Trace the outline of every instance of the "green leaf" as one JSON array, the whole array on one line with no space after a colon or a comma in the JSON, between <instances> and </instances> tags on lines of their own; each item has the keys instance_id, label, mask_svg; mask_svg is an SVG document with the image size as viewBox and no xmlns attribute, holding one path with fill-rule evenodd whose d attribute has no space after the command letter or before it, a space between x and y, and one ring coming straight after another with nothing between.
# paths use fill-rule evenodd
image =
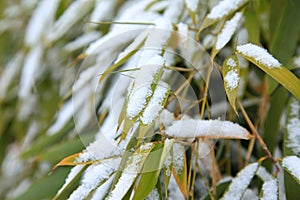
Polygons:
<instances>
[{"instance_id":1,"label":"green leaf","mask_svg":"<svg viewBox=\"0 0 300 200\"><path fill-rule=\"evenodd\" d=\"M188 198L189 195L187 189L188 185L187 187L187 163L185 151L185 147L182 144L176 143L173 146L173 167L172 172L177 184L180 189L182 193L185 198Z\"/></svg>"},{"instance_id":2,"label":"green leaf","mask_svg":"<svg viewBox=\"0 0 300 200\"><path fill-rule=\"evenodd\" d=\"M115 179L116 181L117 179L116 183L113 183L112 189L110 194L110 198L113 199L118 198L122 199L127 193L130 189L134 183L138 175L141 171L144 164L149 154L155 146L155 144L153 143L147 143L142 145L135 151L133 155L129 157L125 165L125 167L121 174L119 178ZM123 180L123 176L125 177Z\"/></svg>"},{"instance_id":3,"label":"green leaf","mask_svg":"<svg viewBox=\"0 0 300 200\"><path fill-rule=\"evenodd\" d=\"M70 195L77 187L79 185L80 179L83 173L89 165L85 165L73 178L59 193L57 193L53 199L54 200L62 200L67 199Z\"/></svg>"},{"instance_id":4,"label":"green leaf","mask_svg":"<svg viewBox=\"0 0 300 200\"><path fill-rule=\"evenodd\" d=\"M300 172L299 168L300 164L300 158L296 156L286 156L288 157L284 157L281 163L281 164L288 173L292 175L295 180L299 185L300 187Z\"/></svg>"},{"instance_id":5,"label":"green leaf","mask_svg":"<svg viewBox=\"0 0 300 200\"><path fill-rule=\"evenodd\" d=\"M217 197L217 199L220 199L222 195L223 195L225 191L228 187L231 182L232 179L230 178L226 179L228 178L225 178L219 182L216 187ZM204 200L211 200L211 196L213 191L212 190L205 196Z\"/></svg>"},{"instance_id":6,"label":"green leaf","mask_svg":"<svg viewBox=\"0 0 300 200\"><path fill-rule=\"evenodd\" d=\"M217 18L213 18L208 14L205 18L200 28L199 32L200 32L204 29L213 24L231 15L244 6L245 6L247 2L248 4L248 0L245 0L241 1L237 6L237 7L232 6L228 3L229 5L227 6L228 8L225 13L223 12L222 16ZM220 3L216 5L213 9L221 4L226 4L227 2L222 3L221 1Z\"/></svg>"},{"instance_id":7,"label":"green leaf","mask_svg":"<svg viewBox=\"0 0 300 200\"><path fill-rule=\"evenodd\" d=\"M72 139L68 141L64 141L60 143L49 148L49 150L41 152L41 153L37 155L38 159L45 160L47 160L53 163L56 163L63 158L69 155L73 154L77 152L81 152L85 147L82 142L81 138L75 137L77 138ZM82 136L84 137L84 141L92 142L93 138L93 136L91 135L89 136Z\"/></svg>"},{"instance_id":8,"label":"green leaf","mask_svg":"<svg viewBox=\"0 0 300 200\"><path fill-rule=\"evenodd\" d=\"M51 175L47 175L39 180L38 180L32 184L30 188L26 190L27 191L20 195L14 200L23 200L44 199L49 199L53 197L64 182L64 180L67 176L70 170L70 167L65 167L57 170L53 173Z\"/></svg>"},{"instance_id":9,"label":"green leaf","mask_svg":"<svg viewBox=\"0 0 300 200\"><path fill-rule=\"evenodd\" d=\"M25 158L26 158L34 156L39 154L41 152L46 150L44 149L53 144L54 144L59 141L70 131L73 126L73 123L70 122L61 130L55 134L54 135L46 136L41 136L38 140L34 142L30 148L21 155Z\"/></svg>"},{"instance_id":10,"label":"green leaf","mask_svg":"<svg viewBox=\"0 0 300 200\"><path fill-rule=\"evenodd\" d=\"M300 100L300 80L290 71L285 67L283 65L279 66L274 64L274 60L272 60L273 62L271 62L270 58L272 57L274 59L271 55L266 52L263 53L266 55L261 56L261 57L265 56L265 60L264 58L258 58L256 54L252 52L258 50L262 50L262 48L252 44L245 44L247 45L242 45L237 47L236 53L240 55L248 60L257 66L273 78L289 91L299 100ZM248 51L249 50L243 47L248 47L252 48Z\"/></svg>"},{"instance_id":11,"label":"green leaf","mask_svg":"<svg viewBox=\"0 0 300 200\"><path fill-rule=\"evenodd\" d=\"M144 167L134 194L133 200L145 199L147 196L153 189L157 183L159 176L165 160L172 147L174 141L172 138L171 140L167 139L164 143L163 147L161 143L156 144L147 158L145 162ZM144 186L147 185L147 187Z\"/></svg>"},{"instance_id":12,"label":"green leaf","mask_svg":"<svg viewBox=\"0 0 300 200\"><path fill-rule=\"evenodd\" d=\"M236 100L238 93L240 75L240 71L238 61L237 56L233 55L224 61L223 66L223 73L225 90L230 104L236 113L237 115L236 104Z\"/></svg>"}]
</instances>

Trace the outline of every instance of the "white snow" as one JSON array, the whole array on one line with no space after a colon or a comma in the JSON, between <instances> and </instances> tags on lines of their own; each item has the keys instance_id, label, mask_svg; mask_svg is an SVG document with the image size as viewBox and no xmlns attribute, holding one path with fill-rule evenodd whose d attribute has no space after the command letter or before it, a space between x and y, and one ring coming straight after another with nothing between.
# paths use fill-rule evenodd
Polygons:
<instances>
[{"instance_id":1,"label":"white snow","mask_svg":"<svg viewBox=\"0 0 300 200\"><path fill-rule=\"evenodd\" d=\"M189 38L189 32L188 25L184 23L181 22L177 24L177 30L179 34L180 42L180 44L182 44L184 48L188 48Z\"/></svg>"},{"instance_id":2,"label":"white snow","mask_svg":"<svg viewBox=\"0 0 300 200\"><path fill-rule=\"evenodd\" d=\"M21 70L22 64L22 62L24 58L24 54L22 53L18 53L5 67L1 73L0 76L0 101L5 98L8 93L7 92L9 88L9 87L14 80L16 80L16 78L18 74Z\"/></svg>"},{"instance_id":3,"label":"white snow","mask_svg":"<svg viewBox=\"0 0 300 200\"><path fill-rule=\"evenodd\" d=\"M174 122L174 117L173 113L172 113L166 109L163 109L161 113L160 114L160 119L159 117L160 123L161 123L166 127L167 127L171 126Z\"/></svg>"},{"instance_id":4,"label":"white snow","mask_svg":"<svg viewBox=\"0 0 300 200\"><path fill-rule=\"evenodd\" d=\"M229 58L226 63L228 66L232 67L236 67L237 65L237 64L234 59L230 58Z\"/></svg>"},{"instance_id":5,"label":"white snow","mask_svg":"<svg viewBox=\"0 0 300 200\"><path fill-rule=\"evenodd\" d=\"M277 200L278 198L278 184L276 179L273 179L268 181L263 184L262 189L263 192L261 200Z\"/></svg>"},{"instance_id":6,"label":"white snow","mask_svg":"<svg viewBox=\"0 0 300 200\"><path fill-rule=\"evenodd\" d=\"M240 78L239 79L239 74L234 70L230 70L226 75L224 78L226 85L227 89L232 90L233 90L238 87Z\"/></svg>"},{"instance_id":7,"label":"white snow","mask_svg":"<svg viewBox=\"0 0 300 200\"><path fill-rule=\"evenodd\" d=\"M252 137L247 130L239 125L229 121L211 120L203 120L187 119L185 120L181 120L177 121L171 126L166 129L166 135L173 137L193 138L197 137L218 138L228 138L245 139L249 139Z\"/></svg>"},{"instance_id":8,"label":"white snow","mask_svg":"<svg viewBox=\"0 0 300 200\"><path fill-rule=\"evenodd\" d=\"M71 52L75 51L86 46L92 42L97 39L101 36L99 32L95 31L88 33L81 36L77 38L73 41L67 44L64 48L66 51Z\"/></svg>"},{"instance_id":9,"label":"white snow","mask_svg":"<svg viewBox=\"0 0 300 200\"><path fill-rule=\"evenodd\" d=\"M260 64L267 66L269 69L280 68L281 68L281 65L278 60L275 59L267 50L263 48L258 46L251 43L246 43L248 44L241 45L236 48L238 53L240 53L248 57L252 58L257 62Z\"/></svg>"},{"instance_id":10,"label":"white snow","mask_svg":"<svg viewBox=\"0 0 300 200\"><path fill-rule=\"evenodd\" d=\"M300 67L300 56L299 56L295 58L294 61L295 66L298 68Z\"/></svg>"},{"instance_id":11,"label":"white snow","mask_svg":"<svg viewBox=\"0 0 300 200\"><path fill-rule=\"evenodd\" d=\"M168 86L163 86L159 84L158 84L155 90L153 95L142 114L141 119L142 123L146 125L150 125L159 115L159 114L163 108L162 104L163 104L164 99L166 99L166 96L168 92Z\"/></svg>"},{"instance_id":12,"label":"white snow","mask_svg":"<svg viewBox=\"0 0 300 200\"><path fill-rule=\"evenodd\" d=\"M224 0L222 1L221 1L214 7L213 8L207 16L208 18L213 19L219 19L229 14L235 10L236 10L246 1L244 0Z\"/></svg>"},{"instance_id":13,"label":"white snow","mask_svg":"<svg viewBox=\"0 0 300 200\"><path fill-rule=\"evenodd\" d=\"M285 144L288 148L292 149L293 152L298 155L300 154L300 102L298 101L294 98L292 98L290 106L290 111L287 123L287 139L285 143Z\"/></svg>"},{"instance_id":14,"label":"white snow","mask_svg":"<svg viewBox=\"0 0 300 200\"><path fill-rule=\"evenodd\" d=\"M146 158L148 154L146 153L142 153L138 154L135 154L129 158L128 162L127 160L127 165L124 170L115 187L111 193L108 198L108 200L122 199L123 197L129 189L140 171L142 167L142 164ZM152 147L152 146L153 145L149 146Z\"/></svg>"},{"instance_id":15,"label":"white snow","mask_svg":"<svg viewBox=\"0 0 300 200\"><path fill-rule=\"evenodd\" d=\"M41 62L44 50L42 46L36 46L30 50L25 59L23 68L22 69L19 92L19 97L22 99L28 98L29 95L31 95L34 84L34 81L36 77L38 69L41 68Z\"/></svg>"},{"instance_id":16,"label":"white snow","mask_svg":"<svg viewBox=\"0 0 300 200\"><path fill-rule=\"evenodd\" d=\"M160 200L160 196L156 187L151 191L151 192L146 198L146 200Z\"/></svg>"},{"instance_id":17,"label":"white snow","mask_svg":"<svg viewBox=\"0 0 300 200\"><path fill-rule=\"evenodd\" d=\"M92 190L94 190L101 184L105 181L110 178L110 177L114 171L114 169L112 166L118 165L120 159L113 159L111 160L107 160L100 163L96 165L92 165L86 170L82 180L82 184L73 192L69 198L69 200L73 200L84 199L89 195Z\"/></svg>"},{"instance_id":18,"label":"white snow","mask_svg":"<svg viewBox=\"0 0 300 200\"><path fill-rule=\"evenodd\" d=\"M58 194L62 192L65 188L76 176L84 167L84 165L76 165L76 166L72 168L67 177L65 180L65 182L63 186L62 186L58 192Z\"/></svg>"},{"instance_id":19,"label":"white snow","mask_svg":"<svg viewBox=\"0 0 300 200\"><path fill-rule=\"evenodd\" d=\"M182 172L184 168L184 156L185 150L184 146L178 143L174 143L173 148L173 166L174 168L176 173L178 174Z\"/></svg>"},{"instance_id":20,"label":"white snow","mask_svg":"<svg viewBox=\"0 0 300 200\"><path fill-rule=\"evenodd\" d=\"M233 18L226 22L220 33L217 38L216 46L216 50L220 50L221 49L228 43L235 31L242 16L242 14L241 12L237 12L234 16Z\"/></svg>"},{"instance_id":21,"label":"white snow","mask_svg":"<svg viewBox=\"0 0 300 200\"><path fill-rule=\"evenodd\" d=\"M40 1L31 18L27 27L25 37L25 44L32 46L40 42L44 34L46 34L49 29L49 27L52 27L52 25L55 15L58 6L60 2L60 0L44 0Z\"/></svg>"},{"instance_id":22,"label":"white snow","mask_svg":"<svg viewBox=\"0 0 300 200\"><path fill-rule=\"evenodd\" d=\"M224 195L221 199L224 200L238 200L242 198L243 193L247 188L250 183L250 182L255 174L256 171L259 165L257 164L259 163L253 163L248 165L243 169L242 169L232 181L228 189Z\"/></svg>"},{"instance_id":23,"label":"white snow","mask_svg":"<svg viewBox=\"0 0 300 200\"><path fill-rule=\"evenodd\" d=\"M96 190L93 195L90 199L91 200L97 200L104 199L110 188L112 184L115 177L115 174L113 174L108 180L99 187Z\"/></svg>"},{"instance_id":24,"label":"white snow","mask_svg":"<svg viewBox=\"0 0 300 200\"><path fill-rule=\"evenodd\" d=\"M223 17L238 9L244 2L247 2L244 0L222 0L224 1L220 1L210 12L207 16L208 18L213 19L218 19Z\"/></svg>"},{"instance_id":25,"label":"white snow","mask_svg":"<svg viewBox=\"0 0 300 200\"><path fill-rule=\"evenodd\" d=\"M282 166L286 168L298 181L299 183L300 181L300 158L296 156L286 156L288 157L284 157L282 161Z\"/></svg>"},{"instance_id":26,"label":"white snow","mask_svg":"<svg viewBox=\"0 0 300 200\"><path fill-rule=\"evenodd\" d=\"M73 26L73 25L86 15L92 8L93 6L93 1L82 0L79 0L75 1L69 6L55 23L53 27L49 32L47 36L47 38L50 42L54 42L56 40L60 38L68 32Z\"/></svg>"},{"instance_id":27,"label":"white snow","mask_svg":"<svg viewBox=\"0 0 300 200\"><path fill-rule=\"evenodd\" d=\"M169 200L181 200L185 199L179 188L175 179L174 176L171 176L169 185L168 190Z\"/></svg>"},{"instance_id":28,"label":"white snow","mask_svg":"<svg viewBox=\"0 0 300 200\"><path fill-rule=\"evenodd\" d=\"M194 12L197 10L198 5L199 1L197 0L185 0L186 5L188 9Z\"/></svg>"},{"instance_id":29,"label":"white snow","mask_svg":"<svg viewBox=\"0 0 300 200\"><path fill-rule=\"evenodd\" d=\"M136 71L136 77L134 82L134 86L131 92L130 91L129 99L126 111L126 115L131 119L135 118L138 114L140 114L145 107L147 102L147 98L149 98L153 93L152 88L151 90L151 85L154 81L154 77L159 71L165 61L161 56L157 55L155 55L155 56L151 58L147 57L151 60L149 60L145 63L141 63L140 70ZM144 57L142 60L146 59ZM145 53L142 55L145 56ZM138 61L141 62L141 59Z\"/></svg>"}]
</instances>

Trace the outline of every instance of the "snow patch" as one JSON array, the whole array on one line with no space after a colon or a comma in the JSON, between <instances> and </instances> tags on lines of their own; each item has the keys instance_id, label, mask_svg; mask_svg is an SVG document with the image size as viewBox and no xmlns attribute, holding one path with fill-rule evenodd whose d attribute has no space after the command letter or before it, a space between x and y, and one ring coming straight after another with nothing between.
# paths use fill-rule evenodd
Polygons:
<instances>
[{"instance_id":1,"label":"snow patch","mask_svg":"<svg viewBox=\"0 0 300 200\"><path fill-rule=\"evenodd\" d=\"M207 17L211 19L217 19L222 18L227 15L236 10L246 1L244 0L222 0L224 1L220 1L211 11L208 15Z\"/></svg>"},{"instance_id":2,"label":"snow patch","mask_svg":"<svg viewBox=\"0 0 300 200\"><path fill-rule=\"evenodd\" d=\"M269 69L280 68L281 68L281 65L277 59L276 59L265 49L256 45L250 43L246 43L248 44L241 45L236 48L238 52L248 57L250 57L254 59L260 64L267 66Z\"/></svg>"},{"instance_id":3,"label":"snow patch","mask_svg":"<svg viewBox=\"0 0 300 200\"><path fill-rule=\"evenodd\" d=\"M299 183L300 181L300 167L299 169L300 163L300 158L299 158L296 156L289 156L285 157L282 161L282 166L286 168L298 181Z\"/></svg>"},{"instance_id":4,"label":"snow patch","mask_svg":"<svg viewBox=\"0 0 300 200\"><path fill-rule=\"evenodd\" d=\"M233 90L238 87L239 83L239 74L234 70L232 70L228 72L224 78L226 85L226 86L229 90Z\"/></svg>"},{"instance_id":5,"label":"snow patch","mask_svg":"<svg viewBox=\"0 0 300 200\"><path fill-rule=\"evenodd\" d=\"M224 200L237 200L241 199L244 192L247 188L250 183L250 182L255 174L256 171L258 167L258 163L253 163L248 165L243 169L242 169L232 181L227 191L221 199Z\"/></svg>"},{"instance_id":6,"label":"snow patch","mask_svg":"<svg viewBox=\"0 0 300 200\"><path fill-rule=\"evenodd\" d=\"M167 128L165 132L169 136L173 137L192 138L198 137L219 138L230 138L247 139L251 138L247 130L239 125L229 121L211 120L205 120L185 119L187 120L183 120L177 121L171 126Z\"/></svg>"},{"instance_id":7,"label":"snow patch","mask_svg":"<svg viewBox=\"0 0 300 200\"><path fill-rule=\"evenodd\" d=\"M276 179L273 179L268 181L263 184L262 189L263 192L261 200L277 200L278 198L278 184Z\"/></svg>"},{"instance_id":8,"label":"snow patch","mask_svg":"<svg viewBox=\"0 0 300 200\"><path fill-rule=\"evenodd\" d=\"M285 143L285 144L288 148L292 149L295 154L299 155L300 153L300 102L293 98L290 105L290 111L287 123L287 139Z\"/></svg>"},{"instance_id":9,"label":"snow patch","mask_svg":"<svg viewBox=\"0 0 300 200\"><path fill-rule=\"evenodd\" d=\"M221 49L228 43L235 31L242 16L242 14L243 13L239 12L235 14L233 18L226 22L220 33L217 38L216 46L216 50L220 50Z\"/></svg>"}]
</instances>

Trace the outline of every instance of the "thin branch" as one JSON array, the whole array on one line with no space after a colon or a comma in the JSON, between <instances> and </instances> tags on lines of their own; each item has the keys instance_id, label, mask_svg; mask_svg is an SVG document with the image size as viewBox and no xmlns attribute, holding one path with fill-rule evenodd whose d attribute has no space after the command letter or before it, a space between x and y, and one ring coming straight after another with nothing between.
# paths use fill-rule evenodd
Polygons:
<instances>
[{"instance_id":1,"label":"thin branch","mask_svg":"<svg viewBox=\"0 0 300 200\"><path fill-rule=\"evenodd\" d=\"M244 109L244 108L239 99L237 99L238 104L241 109L242 112L244 117L252 132L257 139L260 144L262 147L267 156L272 162L275 166L276 168L276 172L274 173L278 173L280 170L277 164L277 162L272 155L267 146L260 135L251 121L248 115Z\"/></svg>"}]
</instances>

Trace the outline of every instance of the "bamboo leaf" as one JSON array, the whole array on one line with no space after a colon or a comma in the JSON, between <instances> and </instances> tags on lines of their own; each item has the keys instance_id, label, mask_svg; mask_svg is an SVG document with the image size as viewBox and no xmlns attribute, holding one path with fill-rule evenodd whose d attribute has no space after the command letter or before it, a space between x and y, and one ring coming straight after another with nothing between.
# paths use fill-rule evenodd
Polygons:
<instances>
[{"instance_id":1,"label":"bamboo leaf","mask_svg":"<svg viewBox=\"0 0 300 200\"><path fill-rule=\"evenodd\" d=\"M295 75L282 65L271 55L264 49L258 46L249 43L247 44L238 46L236 50L236 53L242 56L253 63L273 78L281 84L288 90L299 100L300 100L300 81Z\"/></svg>"},{"instance_id":2,"label":"bamboo leaf","mask_svg":"<svg viewBox=\"0 0 300 200\"><path fill-rule=\"evenodd\" d=\"M271 179L271 180L264 182L263 186L262 187L262 192L261 190L262 195L261 200L277 200L279 199L278 192L278 181L275 179Z\"/></svg>"},{"instance_id":3,"label":"bamboo leaf","mask_svg":"<svg viewBox=\"0 0 300 200\"><path fill-rule=\"evenodd\" d=\"M176 143L173 146L173 167L172 172L174 177L181 192L185 198L188 198L189 195L187 189L187 164L185 150L184 146L180 144Z\"/></svg>"},{"instance_id":4,"label":"bamboo leaf","mask_svg":"<svg viewBox=\"0 0 300 200\"><path fill-rule=\"evenodd\" d=\"M172 147L174 141L172 138L171 140L167 139L168 140L165 140L163 147L161 143L156 144L147 158L141 175L133 197L133 200L145 199L147 195L151 192L157 183L160 173L166 158ZM147 185L147 187L144 186Z\"/></svg>"},{"instance_id":5,"label":"bamboo leaf","mask_svg":"<svg viewBox=\"0 0 300 200\"><path fill-rule=\"evenodd\" d=\"M131 156L129 158L126 164L125 168L110 194L108 199L113 199L111 200L123 198L131 187L141 170L147 157L151 151L155 146L153 143L148 143L140 146L140 148Z\"/></svg>"},{"instance_id":6,"label":"bamboo leaf","mask_svg":"<svg viewBox=\"0 0 300 200\"><path fill-rule=\"evenodd\" d=\"M299 169L300 163L300 158L296 156L286 156L288 157L284 157L282 161L282 165L287 172L292 175L292 176L300 185L300 167Z\"/></svg>"},{"instance_id":7,"label":"bamboo leaf","mask_svg":"<svg viewBox=\"0 0 300 200\"><path fill-rule=\"evenodd\" d=\"M232 180L232 178L228 177L226 178L224 178L220 180L217 184L216 188L217 194L217 199L220 199L224 193L226 189L227 189L230 184ZM213 191L212 190L205 196L204 200L211 200L211 198L210 193L211 195Z\"/></svg>"},{"instance_id":8,"label":"bamboo leaf","mask_svg":"<svg viewBox=\"0 0 300 200\"><path fill-rule=\"evenodd\" d=\"M251 139L253 136L244 128L239 125L229 121L211 120L199 120L189 119L180 120L176 121L173 125L167 128L165 132L167 136L171 137L180 138L214 138L245 139Z\"/></svg>"},{"instance_id":9,"label":"bamboo leaf","mask_svg":"<svg viewBox=\"0 0 300 200\"><path fill-rule=\"evenodd\" d=\"M225 90L230 104L236 113L237 115L236 104L236 99L238 94L240 75L240 71L237 57L235 56L231 56L231 57L225 60L223 66L223 73Z\"/></svg>"},{"instance_id":10,"label":"bamboo leaf","mask_svg":"<svg viewBox=\"0 0 300 200\"><path fill-rule=\"evenodd\" d=\"M245 5L248 1L249 0L233 0L235 1L227 0L223 0L216 5L205 18L200 28L199 32L200 32L207 27L219 21L232 14Z\"/></svg>"},{"instance_id":11,"label":"bamboo leaf","mask_svg":"<svg viewBox=\"0 0 300 200\"><path fill-rule=\"evenodd\" d=\"M258 169L259 165L258 163L253 163L246 166L246 167L242 169L232 181L228 189L225 193L221 199L224 200L237 200L241 199L243 194L246 190L251 181L255 174Z\"/></svg>"}]
</instances>

